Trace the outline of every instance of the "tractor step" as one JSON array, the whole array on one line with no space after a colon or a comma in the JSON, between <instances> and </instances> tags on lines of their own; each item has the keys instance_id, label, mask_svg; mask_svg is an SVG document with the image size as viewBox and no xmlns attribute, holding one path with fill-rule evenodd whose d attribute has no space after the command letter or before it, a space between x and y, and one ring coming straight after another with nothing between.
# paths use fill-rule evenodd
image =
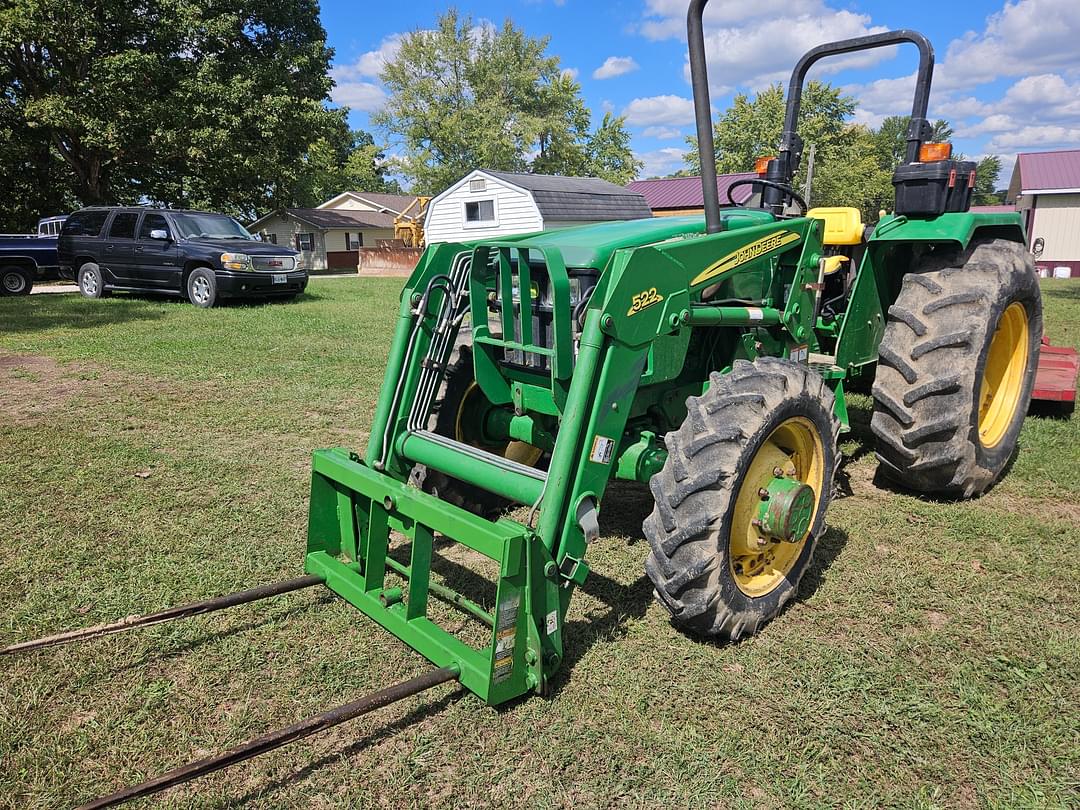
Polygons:
<instances>
[{"instance_id":1,"label":"tractor step","mask_svg":"<svg viewBox=\"0 0 1080 810\"><path fill-rule=\"evenodd\" d=\"M836 380L843 379L846 375L845 370L836 364L836 359L835 355L830 355L814 353L810 353L808 360L809 366L826 380Z\"/></svg>"}]
</instances>

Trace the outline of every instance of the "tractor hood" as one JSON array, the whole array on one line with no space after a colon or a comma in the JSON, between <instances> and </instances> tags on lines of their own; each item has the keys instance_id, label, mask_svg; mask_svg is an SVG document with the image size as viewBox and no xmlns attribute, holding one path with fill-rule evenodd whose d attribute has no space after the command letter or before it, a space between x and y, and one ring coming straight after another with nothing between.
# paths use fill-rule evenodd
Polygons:
<instances>
[{"instance_id":1,"label":"tractor hood","mask_svg":"<svg viewBox=\"0 0 1080 810\"><path fill-rule=\"evenodd\" d=\"M560 251L567 267L602 269L607 265L613 253L620 249L641 247L679 238L703 235L705 231L704 216L681 216L607 222L504 238L498 241L513 242L532 248L554 248ZM747 209L732 209L721 216L723 231L772 222L775 218L766 211Z\"/></svg>"}]
</instances>

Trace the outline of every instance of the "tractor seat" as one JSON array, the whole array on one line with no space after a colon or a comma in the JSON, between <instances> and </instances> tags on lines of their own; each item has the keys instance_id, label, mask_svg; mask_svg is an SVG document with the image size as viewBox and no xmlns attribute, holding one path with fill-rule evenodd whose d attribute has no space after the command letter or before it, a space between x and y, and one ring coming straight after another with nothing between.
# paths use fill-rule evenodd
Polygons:
<instances>
[{"instance_id":1,"label":"tractor seat","mask_svg":"<svg viewBox=\"0 0 1080 810\"><path fill-rule=\"evenodd\" d=\"M833 246L853 246L862 244L864 240L864 228L859 209L852 207L820 207L811 209L807 212L806 217L824 220L824 229L823 244Z\"/></svg>"}]
</instances>

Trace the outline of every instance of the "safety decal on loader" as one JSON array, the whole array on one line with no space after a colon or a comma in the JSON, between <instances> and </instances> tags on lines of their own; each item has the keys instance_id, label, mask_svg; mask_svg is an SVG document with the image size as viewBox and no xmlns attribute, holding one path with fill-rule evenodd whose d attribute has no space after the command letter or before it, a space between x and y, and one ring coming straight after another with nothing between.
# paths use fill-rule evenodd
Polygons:
<instances>
[{"instance_id":1,"label":"safety decal on loader","mask_svg":"<svg viewBox=\"0 0 1080 810\"><path fill-rule=\"evenodd\" d=\"M727 255L709 266L693 279L690 286L695 286L736 268L765 254L799 241L801 237L798 233L789 231L779 231L764 238L746 245Z\"/></svg>"}]
</instances>

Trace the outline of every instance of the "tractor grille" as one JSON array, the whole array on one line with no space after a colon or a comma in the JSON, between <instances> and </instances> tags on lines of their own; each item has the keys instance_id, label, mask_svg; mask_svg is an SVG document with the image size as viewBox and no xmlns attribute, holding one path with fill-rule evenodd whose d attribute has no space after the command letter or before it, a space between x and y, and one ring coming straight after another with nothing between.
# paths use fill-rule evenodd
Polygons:
<instances>
[{"instance_id":1,"label":"tractor grille","mask_svg":"<svg viewBox=\"0 0 1080 810\"><path fill-rule=\"evenodd\" d=\"M597 281L596 271L577 271L568 275L569 287L568 301L558 303L546 262L531 256L527 264L521 254L508 260L504 254L500 267L500 257L496 253L490 266L495 282L494 296L488 302L488 330L491 338L502 342L501 359L504 364L549 374L556 347L556 309L560 306L566 307L567 314L571 316L577 313L583 298L587 299ZM576 316L570 318L569 331L575 343L580 331Z\"/></svg>"}]
</instances>

